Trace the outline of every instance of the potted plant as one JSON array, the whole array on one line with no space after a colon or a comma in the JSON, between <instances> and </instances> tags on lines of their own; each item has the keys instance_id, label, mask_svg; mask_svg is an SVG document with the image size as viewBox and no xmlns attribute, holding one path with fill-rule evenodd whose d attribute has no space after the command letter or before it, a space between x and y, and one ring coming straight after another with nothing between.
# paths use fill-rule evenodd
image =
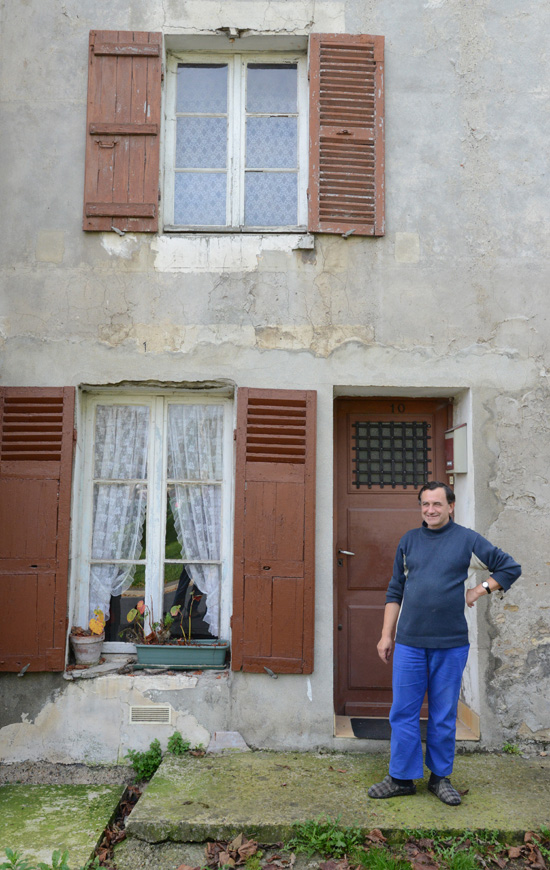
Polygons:
<instances>
[{"instance_id":1,"label":"potted plant","mask_svg":"<svg viewBox=\"0 0 550 870\"><path fill-rule=\"evenodd\" d=\"M191 627L192 610L194 602L200 600L201 595L192 595L187 621L180 605L175 605L165 615L162 621L152 623L150 632L146 634L145 625L151 612L142 599L127 615L127 619L131 626L123 631L135 642L137 654L137 667L157 667L177 669L199 669L220 668L224 666L227 652L229 648L229 641L213 638L204 639L192 638ZM182 638L173 637L170 629L178 619Z\"/></svg>"},{"instance_id":2,"label":"potted plant","mask_svg":"<svg viewBox=\"0 0 550 870\"><path fill-rule=\"evenodd\" d=\"M73 626L70 635L70 642L74 655L76 664L90 666L97 664L100 659L102 644L105 638L105 617L103 613L100 609L95 609L91 618L87 629L77 626Z\"/></svg>"}]
</instances>

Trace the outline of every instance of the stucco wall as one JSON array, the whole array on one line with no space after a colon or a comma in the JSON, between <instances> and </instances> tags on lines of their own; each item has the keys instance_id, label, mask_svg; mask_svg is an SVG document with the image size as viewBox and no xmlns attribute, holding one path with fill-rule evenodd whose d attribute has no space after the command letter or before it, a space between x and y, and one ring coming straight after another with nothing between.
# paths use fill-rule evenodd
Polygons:
<instances>
[{"instance_id":1,"label":"stucco wall","mask_svg":"<svg viewBox=\"0 0 550 870\"><path fill-rule=\"evenodd\" d=\"M549 6L497 0L436 0L391 4L377 0L270 2L264 0L111 2L22 0L2 3L2 173L0 337L0 382L4 385L65 385L224 380L238 386L316 388L319 400L316 616L316 668L311 678L232 675L230 696L213 720L204 701L190 711L199 728L239 729L251 744L265 746L332 745L332 406L335 393L455 396L471 429L471 470L456 486L463 507L459 517L511 553L524 565L524 576L504 600L480 601L476 612L478 646L465 692L482 717L482 745L497 747L507 739L550 741L550 636L548 428L549 378L547 298L550 218L547 175ZM83 233L81 229L84 165L88 32L91 28L160 30L167 34L208 34L223 26L287 35L337 31L380 33L386 36L386 236L380 239L316 236L221 238ZM26 722L0 731L0 745L24 757L31 743ZM120 741L112 736L95 755L117 757ZM21 704L20 717L50 715L48 687L41 714ZM71 685L60 693L68 700L84 691Z\"/></svg>"}]
</instances>

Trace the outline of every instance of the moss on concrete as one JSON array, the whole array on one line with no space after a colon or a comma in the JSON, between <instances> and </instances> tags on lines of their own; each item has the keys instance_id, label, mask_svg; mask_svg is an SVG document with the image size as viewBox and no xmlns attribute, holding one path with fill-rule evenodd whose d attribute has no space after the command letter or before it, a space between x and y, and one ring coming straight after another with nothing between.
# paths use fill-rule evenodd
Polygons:
<instances>
[{"instance_id":1,"label":"moss on concrete","mask_svg":"<svg viewBox=\"0 0 550 870\"><path fill-rule=\"evenodd\" d=\"M111 821L125 789L122 785L18 785L10 784L0 787L0 856L4 856L4 849L12 848L29 860L49 862L53 851L57 849L68 849L71 867L81 866L91 857L104 829Z\"/></svg>"},{"instance_id":2,"label":"moss on concrete","mask_svg":"<svg viewBox=\"0 0 550 870\"><path fill-rule=\"evenodd\" d=\"M387 758L377 755L323 755L292 753L249 752L237 756L166 758L127 822L127 835L153 843L164 841L199 842L212 838L228 839L241 831L262 843L271 843L287 839L295 822L327 815L345 825L358 825L367 830L377 827L395 838L405 829L432 829L451 832L463 830L500 830L510 841L526 831L548 823L548 795L550 791L550 765L547 761L487 755L457 757L453 781L460 790L468 790L460 807L447 807L426 790L426 781L418 783L417 796L380 801L367 798L367 787L387 773Z\"/></svg>"}]
</instances>

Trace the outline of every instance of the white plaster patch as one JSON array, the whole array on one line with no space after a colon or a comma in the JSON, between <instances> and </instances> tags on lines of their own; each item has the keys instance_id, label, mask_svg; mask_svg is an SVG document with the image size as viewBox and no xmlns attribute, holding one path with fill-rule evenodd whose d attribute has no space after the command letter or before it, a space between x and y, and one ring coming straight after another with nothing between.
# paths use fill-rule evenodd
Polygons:
<instances>
[{"instance_id":1,"label":"white plaster patch","mask_svg":"<svg viewBox=\"0 0 550 870\"><path fill-rule=\"evenodd\" d=\"M312 702L312 687L310 678L308 678L307 681L307 696L309 701Z\"/></svg>"},{"instance_id":2,"label":"white plaster patch","mask_svg":"<svg viewBox=\"0 0 550 870\"><path fill-rule=\"evenodd\" d=\"M36 260L40 262L48 262L58 264L62 263L65 249L64 242L64 232L60 230L40 230L37 237L35 252Z\"/></svg>"},{"instance_id":3,"label":"white plaster patch","mask_svg":"<svg viewBox=\"0 0 550 870\"><path fill-rule=\"evenodd\" d=\"M273 251L290 252L294 250L314 247L313 236L292 234L246 235L230 235L223 236L162 236L152 241L152 249L156 254L154 265L159 272L212 272L216 273L239 272L249 272L257 269L263 252Z\"/></svg>"},{"instance_id":4,"label":"white plaster patch","mask_svg":"<svg viewBox=\"0 0 550 870\"><path fill-rule=\"evenodd\" d=\"M395 261L402 263L417 263L420 259L420 246L419 235L416 233L403 233L397 232L395 235Z\"/></svg>"},{"instance_id":5,"label":"white plaster patch","mask_svg":"<svg viewBox=\"0 0 550 870\"><path fill-rule=\"evenodd\" d=\"M424 8L431 9L439 8L443 6L447 3L447 0L428 0L424 4Z\"/></svg>"},{"instance_id":6,"label":"white plaster patch","mask_svg":"<svg viewBox=\"0 0 550 870\"><path fill-rule=\"evenodd\" d=\"M114 233L103 233L101 236L101 244L105 251L111 256L124 259L131 259L135 253L139 250L140 244L139 239L134 235L129 235L119 236Z\"/></svg>"}]
</instances>

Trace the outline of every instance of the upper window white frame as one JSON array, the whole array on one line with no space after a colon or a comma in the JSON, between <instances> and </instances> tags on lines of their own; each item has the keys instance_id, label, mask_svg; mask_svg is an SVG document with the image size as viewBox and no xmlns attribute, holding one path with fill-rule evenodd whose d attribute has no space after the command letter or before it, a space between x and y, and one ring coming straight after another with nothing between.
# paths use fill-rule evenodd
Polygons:
<instances>
[{"instance_id":1,"label":"upper window white frame","mask_svg":"<svg viewBox=\"0 0 550 870\"><path fill-rule=\"evenodd\" d=\"M210 51L190 52L173 52L167 56L166 92L165 98L164 189L164 230L170 232L180 231L189 232L304 232L307 228L308 205L307 201L309 142L308 136L309 100L307 76L307 53L303 51L225 51L219 53ZM244 222L244 182L246 98L246 67L248 63L261 64L297 64L298 166L298 190L297 223L285 226L246 226ZM227 144L228 188L226 216L226 224L211 226L183 226L174 224L174 204L177 117L176 112L177 86L177 70L180 63L229 64L228 97L228 140Z\"/></svg>"},{"instance_id":2,"label":"upper window white frame","mask_svg":"<svg viewBox=\"0 0 550 870\"><path fill-rule=\"evenodd\" d=\"M89 588L93 519L93 487L95 424L95 412L98 405L129 405L148 406L150 411L148 450L148 474L146 479L149 492L147 512L148 543L146 561L147 586L153 605L153 621L162 618L164 577L158 567L164 563L162 534L166 520L166 496L167 476L166 433L168 404L214 404L224 406L221 553L220 591L220 614L219 637L230 637L230 622L232 587L233 458L234 402L229 397L212 394L206 395L169 390L154 392L99 391L84 394L82 404L83 428L83 453L81 469L80 514L76 544L76 558L73 564L74 601L73 624L86 626L89 618Z\"/></svg>"}]
</instances>

